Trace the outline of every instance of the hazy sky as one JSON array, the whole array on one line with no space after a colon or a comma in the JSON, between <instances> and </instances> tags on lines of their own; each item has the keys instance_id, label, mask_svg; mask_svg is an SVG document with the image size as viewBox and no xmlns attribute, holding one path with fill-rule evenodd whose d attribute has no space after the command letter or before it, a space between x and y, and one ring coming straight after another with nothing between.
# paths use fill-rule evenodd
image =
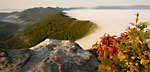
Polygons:
<instances>
[{"instance_id":1,"label":"hazy sky","mask_svg":"<svg viewBox=\"0 0 150 72\"><path fill-rule=\"evenodd\" d=\"M45 7L50 6L57 7L55 6L62 7L91 7L101 5L150 5L150 0L0 0L0 9L8 9L6 8L13 9L22 9L40 6Z\"/></svg>"}]
</instances>

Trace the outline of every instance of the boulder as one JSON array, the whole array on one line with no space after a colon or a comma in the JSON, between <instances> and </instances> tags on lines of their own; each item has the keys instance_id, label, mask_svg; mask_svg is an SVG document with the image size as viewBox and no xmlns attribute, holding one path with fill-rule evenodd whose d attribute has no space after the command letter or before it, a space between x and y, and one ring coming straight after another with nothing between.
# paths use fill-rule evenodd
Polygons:
<instances>
[{"instance_id":1,"label":"boulder","mask_svg":"<svg viewBox=\"0 0 150 72\"><path fill-rule=\"evenodd\" d=\"M66 40L62 40L46 39L46 40L37 45L33 47L28 49L14 50L1 50L0 53L0 72L96 72L98 64L99 64L96 58L89 52L84 50L76 43L72 41Z\"/></svg>"}]
</instances>

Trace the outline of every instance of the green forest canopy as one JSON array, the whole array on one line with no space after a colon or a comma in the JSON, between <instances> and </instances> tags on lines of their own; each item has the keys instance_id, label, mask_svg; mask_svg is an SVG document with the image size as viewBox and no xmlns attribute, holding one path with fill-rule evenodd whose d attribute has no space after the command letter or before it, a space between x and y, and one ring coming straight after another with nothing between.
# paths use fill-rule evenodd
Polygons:
<instances>
[{"instance_id":1,"label":"green forest canopy","mask_svg":"<svg viewBox=\"0 0 150 72\"><path fill-rule=\"evenodd\" d=\"M92 28L96 28L96 25L91 22L87 21L83 21L77 20L73 18L71 18L63 14L65 13L61 12L58 12L60 13L56 13L48 16L42 19L36 23L32 25L26 29L16 35L15 35L9 40L5 42L4 41L4 46L3 48L19 49L22 48L28 48L35 45L39 43L47 38L53 39L66 40L72 40L74 41L82 37L83 37L89 33Z\"/></svg>"}]
</instances>

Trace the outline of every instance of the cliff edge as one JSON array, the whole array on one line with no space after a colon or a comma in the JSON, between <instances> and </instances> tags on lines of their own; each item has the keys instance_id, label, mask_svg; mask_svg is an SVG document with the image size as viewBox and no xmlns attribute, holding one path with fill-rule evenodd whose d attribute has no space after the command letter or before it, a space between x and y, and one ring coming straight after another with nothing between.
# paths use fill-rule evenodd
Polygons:
<instances>
[{"instance_id":1,"label":"cliff edge","mask_svg":"<svg viewBox=\"0 0 150 72\"><path fill-rule=\"evenodd\" d=\"M84 50L76 43L72 41L66 40L62 40L46 39L46 40L35 46L28 49L12 50L1 50L0 53L0 72L96 72L98 64L99 64L96 58L89 52Z\"/></svg>"}]
</instances>

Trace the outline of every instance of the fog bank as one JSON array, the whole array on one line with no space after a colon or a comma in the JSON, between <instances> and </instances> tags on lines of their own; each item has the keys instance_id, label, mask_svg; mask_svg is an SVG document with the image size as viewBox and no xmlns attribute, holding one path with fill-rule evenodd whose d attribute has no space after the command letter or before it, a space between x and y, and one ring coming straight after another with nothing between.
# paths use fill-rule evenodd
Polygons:
<instances>
[{"instance_id":1,"label":"fog bank","mask_svg":"<svg viewBox=\"0 0 150 72\"><path fill-rule=\"evenodd\" d=\"M99 27L96 31L91 34L90 34L87 36L76 41L76 42L80 44L80 46L84 48L85 49L90 49L95 42L99 40L99 37L105 35L103 34L107 33L111 35L120 35L120 33L124 32L126 28L131 24L128 23L133 22L135 22L136 17L135 15L138 11L140 14L140 21L150 21L150 10L90 10L85 9L81 10L74 10L66 11L67 15L72 16L70 17L76 18L80 20L89 20L93 22L99 26Z\"/></svg>"}]
</instances>

